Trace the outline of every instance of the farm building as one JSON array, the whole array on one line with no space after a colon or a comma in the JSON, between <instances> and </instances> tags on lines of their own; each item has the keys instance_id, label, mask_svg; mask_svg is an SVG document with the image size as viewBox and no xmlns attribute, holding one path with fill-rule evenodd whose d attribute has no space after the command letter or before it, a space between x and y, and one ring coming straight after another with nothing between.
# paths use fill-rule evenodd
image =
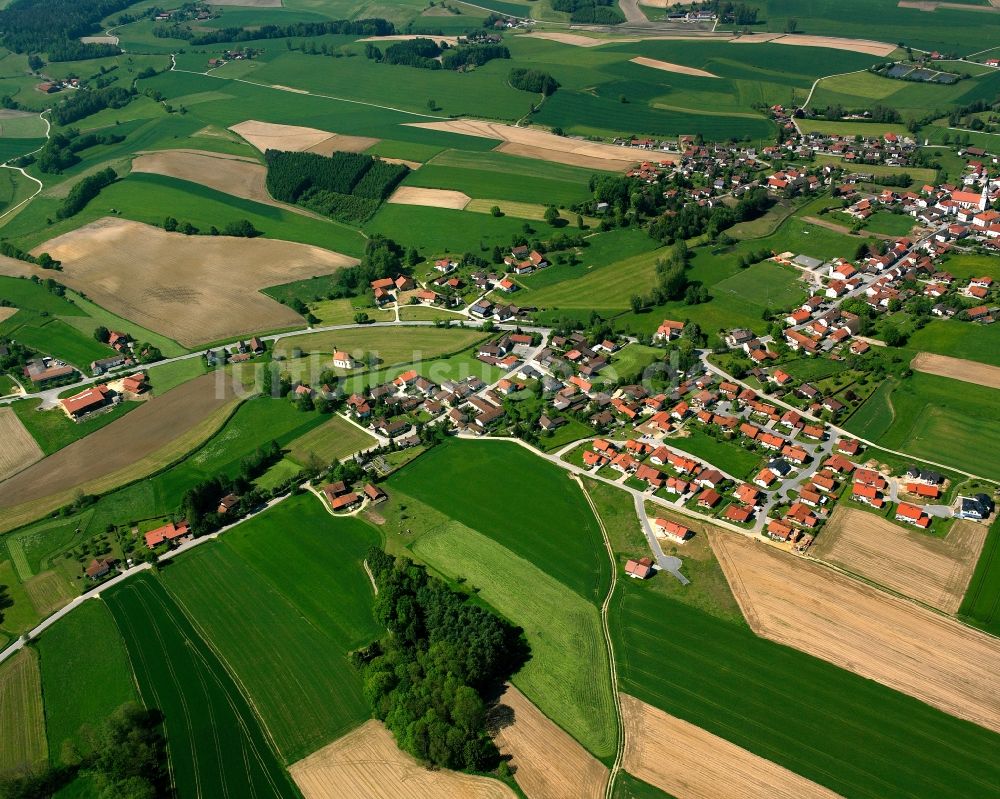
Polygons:
<instances>
[{"instance_id":1,"label":"farm building","mask_svg":"<svg viewBox=\"0 0 1000 799\"><path fill-rule=\"evenodd\" d=\"M646 579L653 574L652 562L650 558L645 557L638 560L632 559L628 560L625 567L625 572L631 577L637 579Z\"/></svg>"}]
</instances>

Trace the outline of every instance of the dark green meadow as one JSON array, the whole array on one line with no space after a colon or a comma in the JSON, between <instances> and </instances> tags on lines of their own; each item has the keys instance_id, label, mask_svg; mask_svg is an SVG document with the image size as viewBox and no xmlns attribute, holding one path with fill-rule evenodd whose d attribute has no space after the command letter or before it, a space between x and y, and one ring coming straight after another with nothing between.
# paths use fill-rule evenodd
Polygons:
<instances>
[{"instance_id":1,"label":"dark green meadow","mask_svg":"<svg viewBox=\"0 0 1000 799\"><path fill-rule=\"evenodd\" d=\"M995 757L1000 737L976 725L951 717L918 701L802 653L755 636L745 624L728 622L656 593L651 586L628 581L619 590L611 612L621 686L624 691L852 799L881 799L888 796L925 797L957 796L994 797L1000 794L1000 766Z\"/></svg>"},{"instance_id":2,"label":"dark green meadow","mask_svg":"<svg viewBox=\"0 0 1000 799\"><path fill-rule=\"evenodd\" d=\"M233 670L264 723L285 763L291 763L322 747L369 717L357 672L346 661L346 650L331 631L307 618L281 590L283 562L270 547L272 540L292 535L349 537L355 530L331 518L312 496L293 499L241 530L244 548L267 552L267 572L260 572L224 540L204 546L163 570L163 583L229 668ZM327 573L298 589L337 608L346 619L354 621L335 593L345 593L342 585L332 583L330 571L339 564L328 546L320 554ZM369 534L353 538L355 556L350 562L357 576L352 585L359 592L352 602L361 606L358 614L374 636L370 590L359 559L374 537Z\"/></svg>"},{"instance_id":3,"label":"dark green meadow","mask_svg":"<svg viewBox=\"0 0 1000 799\"><path fill-rule=\"evenodd\" d=\"M986 630L994 635L1000 635L1000 521L994 519L990 529L962 604L958 613L969 622Z\"/></svg>"},{"instance_id":4,"label":"dark green meadow","mask_svg":"<svg viewBox=\"0 0 1000 799\"><path fill-rule=\"evenodd\" d=\"M165 734L169 744L171 775L178 797L222 796L297 797L298 793L239 688L215 654L155 577L144 573L104 594L126 645L143 704L163 712Z\"/></svg>"},{"instance_id":5,"label":"dark green meadow","mask_svg":"<svg viewBox=\"0 0 1000 799\"><path fill-rule=\"evenodd\" d=\"M52 626L38 642L49 752L51 762L64 764L76 762L78 755L89 753L88 734L92 734L123 704L136 701L137 697L131 669L118 629L105 603L90 600Z\"/></svg>"},{"instance_id":6,"label":"dark green meadow","mask_svg":"<svg viewBox=\"0 0 1000 799\"><path fill-rule=\"evenodd\" d=\"M598 601L606 592L609 570L596 522L578 487L565 473L517 445L501 442L472 443L455 440L435 448L389 480L389 485L417 498L449 517L485 534L521 557L537 565L589 601Z\"/></svg>"}]
</instances>

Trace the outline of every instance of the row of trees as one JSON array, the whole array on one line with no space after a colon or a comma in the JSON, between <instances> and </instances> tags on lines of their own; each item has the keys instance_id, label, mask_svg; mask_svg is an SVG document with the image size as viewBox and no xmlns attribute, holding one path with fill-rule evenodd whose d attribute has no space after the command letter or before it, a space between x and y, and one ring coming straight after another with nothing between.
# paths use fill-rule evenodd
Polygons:
<instances>
[{"instance_id":1,"label":"row of trees","mask_svg":"<svg viewBox=\"0 0 1000 799\"><path fill-rule=\"evenodd\" d=\"M393 23L381 18L369 18L356 20L335 20L320 22L303 22L280 26L271 24L251 28L235 27L224 28L213 31L189 35L181 34L181 38L190 38L191 44L198 46L227 42L235 42L293 37L303 38L318 37L325 35L382 36L391 35L396 32Z\"/></svg>"},{"instance_id":2,"label":"row of trees","mask_svg":"<svg viewBox=\"0 0 1000 799\"><path fill-rule=\"evenodd\" d=\"M121 54L122 50L115 44L101 44L91 43L85 44L75 39L50 46L47 54L50 62L61 62L110 57Z\"/></svg>"},{"instance_id":3,"label":"row of trees","mask_svg":"<svg viewBox=\"0 0 1000 799\"><path fill-rule=\"evenodd\" d=\"M107 186L115 182L118 176L113 168L108 167L82 179L74 185L57 209L56 216L60 219L65 219L73 216L78 213Z\"/></svg>"},{"instance_id":4,"label":"row of trees","mask_svg":"<svg viewBox=\"0 0 1000 799\"><path fill-rule=\"evenodd\" d=\"M36 160L32 155L19 161L21 166L37 161L40 171L50 174L60 174L66 169L80 162L79 152L94 146L115 144L123 141L125 137L119 134L92 134L80 135L78 130L71 128L52 134L39 153Z\"/></svg>"},{"instance_id":5,"label":"row of trees","mask_svg":"<svg viewBox=\"0 0 1000 799\"><path fill-rule=\"evenodd\" d=\"M12 258L35 264L44 269L55 269L57 270L61 268L61 262L53 258L47 253L41 253L37 256L33 256L28 252L23 250L6 239L0 242L0 254Z\"/></svg>"},{"instance_id":6,"label":"row of trees","mask_svg":"<svg viewBox=\"0 0 1000 799\"><path fill-rule=\"evenodd\" d=\"M500 756L485 727L486 701L528 659L528 648L522 632L485 607L471 603L469 599L406 558L395 558L374 547L366 557L378 589L374 615L389 633L379 641L352 655L352 661L363 672L365 696L377 716L394 733L398 746L423 762L446 768L484 771L496 766Z\"/></svg>"},{"instance_id":7,"label":"row of trees","mask_svg":"<svg viewBox=\"0 0 1000 799\"><path fill-rule=\"evenodd\" d=\"M50 116L51 121L57 125L62 126L70 124L106 108L122 108L132 101L135 95L133 91L119 87L110 86L105 88L93 89L82 89L74 92L51 109Z\"/></svg>"},{"instance_id":8,"label":"row of trees","mask_svg":"<svg viewBox=\"0 0 1000 799\"><path fill-rule=\"evenodd\" d=\"M221 230L214 225L208 230L208 235L216 236L220 235L233 237L254 238L263 234L256 228L250 220L244 218L227 223ZM163 228L168 232L180 232L186 235L198 235L201 231L189 221L180 222L172 216L167 216L164 221Z\"/></svg>"}]
</instances>

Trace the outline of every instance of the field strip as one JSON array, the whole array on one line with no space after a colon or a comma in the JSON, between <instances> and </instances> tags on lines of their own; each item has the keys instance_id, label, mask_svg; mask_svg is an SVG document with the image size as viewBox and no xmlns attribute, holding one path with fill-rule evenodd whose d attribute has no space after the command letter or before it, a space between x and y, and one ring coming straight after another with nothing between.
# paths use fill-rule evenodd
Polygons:
<instances>
[{"instance_id":1,"label":"field strip","mask_svg":"<svg viewBox=\"0 0 1000 799\"><path fill-rule=\"evenodd\" d=\"M749 44L766 43L824 48L856 52L885 58L897 49L896 45L878 41L814 35L798 34L775 34L767 33L745 35L732 39L731 43Z\"/></svg>"},{"instance_id":2,"label":"field strip","mask_svg":"<svg viewBox=\"0 0 1000 799\"><path fill-rule=\"evenodd\" d=\"M913 359L910 366L913 370L975 384L995 389L1000 389L1000 367L990 365L975 361L957 358L925 352L920 352Z\"/></svg>"},{"instance_id":3,"label":"field strip","mask_svg":"<svg viewBox=\"0 0 1000 799\"><path fill-rule=\"evenodd\" d=\"M514 717L511 724L503 718L494 739L502 754L511 756L511 763L518 785L530 799L564 796L580 799L599 799L604 796L609 770L571 736L543 714L527 697L512 685L507 684L500 699L500 708L510 709Z\"/></svg>"},{"instance_id":4,"label":"field strip","mask_svg":"<svg viewBox=\"0 0 1000 799\"><path fill-rule=\"evenodd\" d=\"M429 39L439 43L443 42L451 46L456 46L458 42L458 36L453 36L436 34L393 34L382 36L371 36L359 39L356 41L367 42L384 42L405 41L419 39Z\"/></svg>"},{"instance_id":5,"label":"field strip","mask_svg":"<svg viewBox=\"0 0 1000 799\"><path fill-rule=\"evenodd\" d=\"M472 198L460 191L414 187L410 186L400 186L393 193L386 202L392 204L412 205L455 210L463 210Z\"/></svg>"},{"instance_id":6,"label":"field strip","mask_svg":"<svg viewBox=\"0 0 1000 799\"><path fill-rule=\"evenodd\" d=\"M761 636L795 648L911 696L945 712L1000 733L1000 641L935 612L887 594L819 564L781 552L746 537L710 532L708 536L731 588L753 631Z\"/></svg>"},{"instance_id":7,"label":"field strip","mask_svg":"<svg viewBox=\"0 0 1000 799\"><path fill-rule=\"evenodd\" d=\"M289 767L289 771L305 799L517 799L514 792L498 780L441 769L428 770L398 748L392 735L379 721L372 720Z\"/></svg>"},{"instance_id":8,"label":"field strip","mask_svg":"<svg viewBox=\"0 0 1000 799\"><path fill-rule=\"evenodd\" d=\"M629 37L611 38L600 38L571 33L552 31L537 31L522 35L526 38L542 39L580 47L594 47L606 44L631 43L640 42L640 38Z\"/></svg>"},{"instance_id":9,"label":"field strip","mask_svg":"<svg viewBox=\"0 0 1000 799\"><path fill-rule=\"evenodd\" d=\"M28 467L42 458L43 453L40 447L25 427L15 412L9 407L0 407L0 463L0 482Z\"/></svg>"},{"instance_id":10,"label":"field strip","mask_svg":"<svg viewBox=\"0 0 1000 799\"><path fill-rule=\"evenodd\" d=\"M645 57L635 57L629 60L633 63L663 71L687 75L712 78L718 78L719 76L704 70Z\"/></svg>"},{"instance_id":11,"label":"field strip","mask_svg":"<svg viewBox=\"0 0 1000 799\"><path fill-rule=\"evenodd\" d=\"M9 306L4 307L0 307L0 324L10 318L17 313L19 309L15 307Z\"/></svg>"},{"instance_id":12,"label":"field strip","mask_svg":"<svg viewBox=\"0 0 1000 799\"><path fill-rule=\"evenodd\" d=\"M961 604L986 539L988 527L966 520L957 520L943 540L916 530L908 530L884 518L863 510L840 505L835 510L811 552L815 558L829 563L949 614L956 614Z\"/></svg>"},{"instance_id":13,"label":"field strip","mask_svg":"<svg viewBox=\"0 0 1000 799\"><path fill-rule=\"evenodd\" d=\"M627 772L679 799L837 799L838 794L688 722L670 715L627 694L620 694L628 733L624 767Z\"/></svg>"}]
</instances>

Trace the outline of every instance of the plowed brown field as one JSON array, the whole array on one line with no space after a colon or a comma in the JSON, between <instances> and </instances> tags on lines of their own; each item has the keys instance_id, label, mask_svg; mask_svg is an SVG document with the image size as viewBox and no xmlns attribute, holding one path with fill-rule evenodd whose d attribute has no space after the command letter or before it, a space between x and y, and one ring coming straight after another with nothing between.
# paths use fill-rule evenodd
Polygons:
<instances>
[{"instance_id":1,"label":"plowed brown field","mask_svg":"<svg viewBox=\"0 0 1000 799\"><path fill-rule=\"evenodd\" d=\"M379 721L371 720L350 733L291 766L289 770L305 799L515 799L515 793L502 783L493 779L443 770L430 771L398 749L392 736Z\"/></svg>"},{"instance_id":2,"label":"plowed brown field","mask_svg":"<svg viewBox=\"0 0 1000 799\"><path fill-rule=\"evenodd\" d=\"M1000 732L1000 641L944 616L888 594L815 563L737 534L709 533L709 537L732 590L750 626L759 635L800 650L916 698L943 711Z\"/></svg>"},{"instance_id":3,"label":"plowed brown field","mask_svg":"<svg viewBox=\"0 0 1000 799\"><path fill-rule=\"evenodd\" d=\"M513 768L515 780L529 799L554 799L561 797L576 799L599 799L603 796L609 770L573 738L547 717L526 697L516 688L508 684L500 700L501 705L513 711L513 722L502 726L494 737L501 754L513 756L510 763Z\"/></svg>"},{"instance_id":4,"label":"plowed brown field","mask_svg":"<svg viewBox=\"0 0 1000 799\"><path fill-rule=\"evenodd\" d=\"M47 252L64 263L59 280L110 311L188 346L302 324L302 318L289 308L260 293L264 287L329 273L357 263L356 259L310 245L260 238L246 239L221 236L189 236L122 219L105 218L50 240L35 250Z\"/></svg>"},{"instance_id":5,"label":"plowed brown field","mask_svg":"<svg viewBox=\"0 0 1000 799\"><path fill-rule=\"evenodd\" d=\"M916 355L911 363L911 368L918 371L984 386L995 389L1000 389L1000 367L984 364L980 362L929 353L921 352Z\"/></svg>"},{"instance_id":6,"label":"plowed brown field","mask_svg":"<svg viewBox=\"0 0 1000 799\"><path fill-rule=\"evenodd\" d=\"M680 799L836 799L837 794L753 753L628 695L621 694L623 718L626 729L626 744L623 768L629 773Z\"/></svg>"},{"instance_id":7,"label":"plowed brown field","mask_svg":"<svg viewBox=\"0 0 1000 799\"><path fill-rule=\"evenodd\" d=\"M12 409L8 407L0 407L0 482L14 474L26 468L43 457L43 452Z\"/></svg>"},{"instance_id":8,"label":"plowed brown field","mask_svg":"<svg viewBox=\"0 0 1000 799\"><path fill-rule=\"evenodd\" d=\"M828 561L879 584L950 614L958 611L987 535L987 527L967 520L956 521L944 540L915 530L908 530L874 514L839 505L813 547L812 554L819 559Z\"/></svg>"}]
</instances>

